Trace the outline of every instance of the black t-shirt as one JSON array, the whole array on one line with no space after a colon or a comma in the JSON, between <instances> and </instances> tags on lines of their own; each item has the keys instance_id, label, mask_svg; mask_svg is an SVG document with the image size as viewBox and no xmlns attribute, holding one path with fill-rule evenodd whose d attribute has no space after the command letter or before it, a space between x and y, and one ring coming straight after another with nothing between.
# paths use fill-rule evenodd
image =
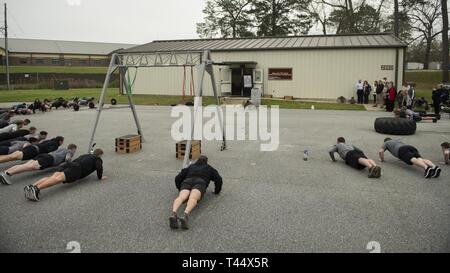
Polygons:
<instances>
[{"instance_id":1,"label":"black t-shirt","mask_svg":"<svg viewBox=\"0 0 450 273\"><path fill-rule=\"evenodd\" d=\"M59 146L55 140L47 140L43 142L36 145L39 149L39 153L49 153L54 151L58 149Z\"/></svg>"},{"instance_id":2,"label":"black t-shirt","mask_svg":"<svg viewBox=\"0 0 450 273\"><path fill-rule=\"evenodd\" d=\"M72 162L77 163L81 166L82 174L81 178L85 177L89 175L95 171L97 171L97 176L99 180L102 178L103 174L103 162L101 158L97 156L90 154L84 154L86 155L82 155Z\"/></svg>"},{"instance_id":3,"label":"black t-shirt","mask_svg":"<svg viewBox=\"0 0 450 273\"><path fill-rule=\"evenodd\" d=\"M177 189L180 189L182 183L185 179L190 178L199 178L206 182L207 188L211 180L215 182L215 193L220 193L222 186L222 179L217 170L212 167L208 164L201 164L195 163L184 169L175 177L175 182Z\"/></svg>"}]
</instances>

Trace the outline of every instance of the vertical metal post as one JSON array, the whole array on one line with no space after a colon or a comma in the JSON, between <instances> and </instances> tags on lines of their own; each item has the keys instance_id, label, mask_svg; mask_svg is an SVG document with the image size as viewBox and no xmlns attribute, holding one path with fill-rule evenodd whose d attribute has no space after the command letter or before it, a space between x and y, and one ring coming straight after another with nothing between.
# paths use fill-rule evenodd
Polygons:
<instances>
[{"instance_id":1,"label":"vertical metal post","mask_svg":"<svg viewBox=\"0 0 450 273\"><path fill-rule=\"evenodd\" d=\"M222 112L220 106L220 99L217 91L215 79L213 67L211 63L209 63L206 68L206 70L209 74L211 79L211 82L215 99L216 99L216 104L218 115L219 121L221 128L220 128L222 132L222 140L221 151L225 150L226 148L226 140L225 125L224 127ZM211 60L210 56L208 59Z\"/></svg>"},{"instance_id":2,"label":"vertical metal post","mask_svg":"<svg viewBox=\"0 0 450 273\"><path fill-rule=\"evenodd\" d=\"M108 68L104 84L103 86L101 95L99 101L99 106L97 110L97 113L93 129L92 130L91 136L88 148L88 153L90 152L93 146L94 139L96 131L99 121L101 112L102 112L104 101L107 91L108 86L110 81L111 75L114 71L116 68L116 54L113 54Z\"/></svg>"},{"instance_id":3,"label":"vertical metal post","mask_svg":"<svg viewBox=\"0 0 450 273\"><path fill-rule=\"evenodd\" d=\"M191 121L191 135L190 139L187 140L184 159L183 164L183 168L184 168L188 167L189 163L189 159L191 147L192 145L192 141L194 137L195 129L196 118L199 106L198 104L198 100L194 98L194 113L193 117ZM203 57L202 62L201 64L197 66L197 71L199 72L197 85L196 87L195 94L194 94L196 98L202 97L203 93L203 86L204 78L206 67L206 63L208 60L209 55L207 51L205 51Z\"/></svg>"},{"instance_id":4,"label":"vertical metal post","mask_svg":"<svg viewBox=\"0 0 450 273\"><path fill-rule=\"evenodd\" d=\"M121 73L124 85L126 89L126 94L128 99L129 105L132 111L133 116L137 129L138 134L141 136L141 141L145 143L145 140L140 124L135 107L132 97L131 91L131 86L127 79L126 74L128 70L128 66L127 68L121 69Z\"/></svg>"},{"instance_id":5,"label":"vertical metal post","mask_svg":"<svg viewBox=\"0 0 450 273\"><path fill-rule=\"evenodd\" d=\"M10 84L9 57L8 37L8 32L7 13L7 5L5 2L4 7L4 24L5 42L5 46L6 70L7 89L10 90L11 90Z\"/></svg>"}]
</instances>

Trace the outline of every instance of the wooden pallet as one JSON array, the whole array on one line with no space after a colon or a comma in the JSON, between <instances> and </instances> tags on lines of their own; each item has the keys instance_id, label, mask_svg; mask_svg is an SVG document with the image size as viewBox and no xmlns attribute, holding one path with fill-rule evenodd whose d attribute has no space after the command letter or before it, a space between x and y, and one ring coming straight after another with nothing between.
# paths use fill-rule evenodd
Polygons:
<instances>
[{"instance_id":1,"label":"wooden pallet","mask_svg":"<svg viewBox=\"0 0 450 273\"><path fill-rule=\"evenodd\" d=\"M284 96L284 100L294 100L294 97L292 96Z\"/></svg>"},{"instance_id":2,"label":"wooden pallet","mask_svg":"<svg viewBox=\"0 0 450 273\"><path fill-rule=\"evenodd\" d=\"M193 140L191 143L191 150L189 156L190 159L197 159L201 154L201 141L197 140ZM187 141L176 142L176 154L175 154L177 159L184 159L185 153L186 153L186 149Z\"/></svg>"},{"instance_id":3,"label":"wooden pallet","mask_svg":"<svg viewBox=\"0 0 450 273\"><path fill-rule=\"evenodd\" d=\"M117 153L124 154L132 153L137 152L142 148L141 140L141 136L139 135L127 135L125 136L119 137L115 139L115 150Z\"/></svg>"}]
</instances>

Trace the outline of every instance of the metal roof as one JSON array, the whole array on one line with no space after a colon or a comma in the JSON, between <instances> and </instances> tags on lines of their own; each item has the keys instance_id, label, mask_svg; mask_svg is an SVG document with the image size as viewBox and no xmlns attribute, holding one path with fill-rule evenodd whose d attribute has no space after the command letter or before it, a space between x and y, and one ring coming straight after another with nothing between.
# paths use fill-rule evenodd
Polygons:
<instances>
[{"instance_id":1,"label":"metal roof","mask_svg":"<svg viewBox=\"0 0 450 273\"><path fill-rule=\"evenodd\" d=\"M37 53L49 54L72 54L95 55L108 55L114 51L122 49L126 49L137 45L129 44L108 43L90 42L70 41L50 40L26 39L10 38L8 40L9 53L32 53L39 54ZM0 38L0 48L4 49L4 38Z\"/></svg>"},{"instance_id":2,"label":"metal roof","mask_svg":"<svg viewBox=\"0 0 450 273\"><path fill-rule=\"evenodd\" d=\"M403 42L390 33L380 33L378 34L320 35L275 37L253 38L215 39L172 40L167 40L157 41L119 51L124 53L170 52L187 51L201 51L205 50L218 51L243 51L266 50L312 49L369 48L402 48L407 46Z\"/></svg>"}]
</instances>

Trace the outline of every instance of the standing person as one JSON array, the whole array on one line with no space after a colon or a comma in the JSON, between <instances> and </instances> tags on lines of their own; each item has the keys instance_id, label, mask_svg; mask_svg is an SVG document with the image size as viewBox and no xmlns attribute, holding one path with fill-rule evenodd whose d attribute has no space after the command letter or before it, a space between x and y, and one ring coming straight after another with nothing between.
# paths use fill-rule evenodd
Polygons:
<instances>
[{"instance_id":1,"label":"standing person","mask_svg":"<svg viewBox=\"0 0 450 273\"><path fill-rule=\"evenodd\" d=\"M96 149L92 154L86 154L79 157L73 161L66 163L59 167L57 171L52 176L43 178L31 185L26 186L24 189L25 197L31 201L40 201L39 195L41 190L63 183L64 184L73 183L88 176L92 173L96 171L98 180L105 180L108 178L103 175L103 162L101 158L104 152L100 149Z\"/></svg>"},{"instance_id":2,"label":"standing person","mask_svg":"<svg viewBox=\"0 0 450 273\"><path fill-rule=\"evenodd\" d=\"M334 145L329 152L329 154L333 162L337 162L333 154L337 152L341 158L345 161L346 164L358 170L361 170L365 168L369 168L369 172L368 177L371 178L380 178L381 174L381 167L377 166L374 160L368 159L360 149L352 145L345 142L345 138L339 137L337 140L337 144Z\"/></svg>"},{"instance_id":3,"label":"standing person","mask_svg":"<svg viewBox=\"0 0 450 273\"><path fill-rule=\"evenodd\" d=\"M394 86L394 83L391 81L388 86L389 87L387 97L387 101L386 110L387 112L391 112L394 110L395 104L396 94L396 90Z\"/></svg>"},{"instance_id":4,"label":"standing person","mask_svg":"<svg viewBox=\"0 0 450 273\"><path fill-rule=\"evenodd\" d=\"M376 91L378 86L378 81L374 81L374 83L373 87L375 92L373 92L373 95L374 107L378 106L377 105L377 95Z\"/></svg>"},{"instance_id":5,"label":"standing person","mask_svg":"<svg viewBox=\"0 0 450 273\"><path fill-rule=\"evenodd\" d=\"M363 84L363 102L364 104L368 104L369 102L369 97L372 90L372 88L366 79Z\"/></svg>"},{"instance_id":6,"label":"standing person","mask_svg":"<svg viewBox=\"0 0 450 273\"><path fill-rule=\"evenodd\" d=\"M445 142L441 144L441 146L444 158L444 161L446 165L448 165L450 164L449 160L450 162L450 144L449 142Z\"/></svg>"},{"instance_id":7,"label":"standing person","mask_svg":"<svg viewBox=\"0 0 450 273\"><path fill-rule=\"evenodd\" d=\"M357 100L358 104L363 104L364 86L361 80L358 80L357 84L356 85Z\"/></svg>"},{"instance_id":8,"label":"standing person","mask_svg":"<svg viewBox=\"0 0 450 273\"><path fill-rule=\"evenodd\" d=\"M408 86L405 81L402 86L402 88L399 93L398 100L399 105L398 107L400 108L406 106L407 102L408 94Z\"/></svg>"},{"instance_id":9,"label":"standing person","mask_svg":"<svg viewBox=\"0 0 450 273\"><path fill-rule=\"evenodd\" d=\"M382 107L384 104L383 91L385 87L384 82L380 80L376 88L376 105L374 106L378 107L378 106Z\"/></svg>"},{"instance_id":10,"label":"standing person","mask_svg":"<svg viewBox=\"0 0 450 273\"><path fill-rule=\"evenodd\" d=\"M386 81L384 81L384 86L382 94L383 96L383 105L386 109L388 106L388 101L389 87L389 83ZM384 79L386 79L385 77Z\"/></svg>"},{"instance_id":11,"label":"standing person","mask_svg":"<svg viewBox=\"0 0 450 273\"><path fill-rule=\"evenodd\" d=\"M439 87L433 89L432 94L432 102L435 114L438 115L439 115L440 111L441 98L442 92L442 85L437 86Z\"/></svg>"},{"instance_id":12,"label":"standing person","mask_svg":"<svg viewBox=\"0 0 450 273\"><path fill-rule=\"evenodd\" d=\"M211 180L215 182L215 194L219 194L221 192L223 181L217 170L215 169L207 163L208 158L202 154L195 163L184 169L175 177L175 183L179 193L178 197L174 200L173 204L172 215L169 219L170 228L175 229L179 228L178 221L179 220L183 229L189 229L188 221L188 217L191 212L204 195L205 194ZM185 209L183 218L178 218L178 210L182 204L187 201L187 205Z\"/></svg>"},{"instance_id":13,"label":"standing person","mask_svg":"<svg viewBox=\"0 0 450 273\"><path fill-rule=\"evenodd\" d=\"M424 176L426 178L436 178L440 176L441 172L441 168L435 165L430 160L422 158L422 157L418 151L414 146L408 145L398 140L393 140L390 138L385 138L384 143L379 152L380 161L384 162L384 152L387 150L394 156L409 165L413 165L425 169Z\"/></svg>"},{"instance_id":14,"label":"standing person","mask_svg":"<svg viewBox=\"0 0 450 273\"><path fill-rule=\"evenodd\" d=\"M408 92L407 103L407 107L408 109L412 109L414 104L415 96L415 89L414 84L410 84L408 87Z\"/></svg>"},{"instance_id":15,"label":"standing person","mask_svg":"<svg viewBox=\"0 0 450 273\"><path fill-rule=\"evenodd\" d=\"M35 158L23 164L14 166L10 168L3 172L0 172L0 182L7 185L12 185L11 180L12 176L21 173L34 171L39 170L43 170L52 167L56 167L66 162L70 162L74 156L76 152L77 147L75 144L71 144L66 148L61 148L55 151L51 152L47 154L40 154Z\"/></svg>"}]
</instances>

